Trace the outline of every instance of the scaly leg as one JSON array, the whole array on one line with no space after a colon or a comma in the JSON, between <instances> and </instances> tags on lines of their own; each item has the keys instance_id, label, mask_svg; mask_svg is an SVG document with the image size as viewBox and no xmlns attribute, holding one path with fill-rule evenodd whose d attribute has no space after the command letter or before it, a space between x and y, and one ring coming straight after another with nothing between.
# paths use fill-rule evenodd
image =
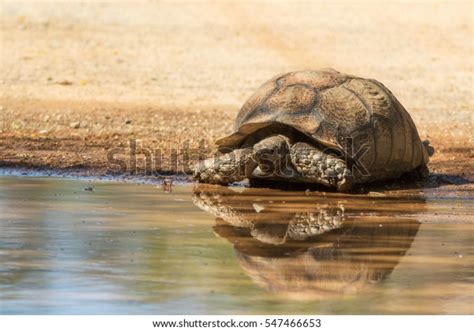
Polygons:
<instances>
[{"instance_id":1,"label":"scaly leg","mask_svg":"<svg viewBox=\"0 0 474 331\"><path fill-rule=\"evenodd\" d=\"M352 174L345 161L332 155L326 153L306 143L299 142L291 146L290 153L291 161L296 169L301 175L301 181L317 183L336 188L340 191L350 190L352 188L353 182Z\"/></svg>"},{"instance_id":2,"label":"scaly leg","mask_svg":"<svg viewBox=\"0 0 474 331\"><path fill-rule=\"evenodd\" d=\"M236 149L229 153L223 154L222 156L206 159L195 166L194 171L194 178L200 182L214 184L220 184L224 185L229 183L241 181L249 177L255 168L256 164L252 157L253 155L253 148Z\"/></svg>"}]
</instances>

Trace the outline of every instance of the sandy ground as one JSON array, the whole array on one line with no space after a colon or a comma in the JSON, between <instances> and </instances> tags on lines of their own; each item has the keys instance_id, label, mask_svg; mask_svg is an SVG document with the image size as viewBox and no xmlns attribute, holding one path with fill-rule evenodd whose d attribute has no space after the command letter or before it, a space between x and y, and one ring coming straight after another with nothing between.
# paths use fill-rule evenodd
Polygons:
<instances>
[{"instance_id":1,"label":"sandy ground","mask_svg":"<svg viewBox=\"0 0 474 331\"><path fill-rule=\"evenodd\" d=\"M429 138L437 151L430 164L431 172L453 176L446 180L474 180L472 124L473 116L473 2L438 1L383 2L377 1L312 2L218 1L95 3L1 1L1 25L0 165L56 169L80 169L85 172L104 173L130 172L130 140L136 141L138 147L151 151L160 150L164 162L152 164L153 170L170 173L177 171L173 164L173 149L197 148L201 141L208 148L216 138L230 132L233 120L240 106L261 83L278 73L295 70L331 67L341 71L379 80L391 89L411 114L423 139ZM108 161L107 154L116 149L129 169L120 169ZM137 162L138 172L144 172L145 162Z\"/></svg>"}]
</instances>

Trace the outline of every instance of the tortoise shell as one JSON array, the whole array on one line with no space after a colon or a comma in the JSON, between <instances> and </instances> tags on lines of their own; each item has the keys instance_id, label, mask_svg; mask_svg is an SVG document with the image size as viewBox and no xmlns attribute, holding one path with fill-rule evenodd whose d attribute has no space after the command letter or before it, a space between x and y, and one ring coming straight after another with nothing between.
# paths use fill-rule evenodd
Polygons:
<instances>
[{"instance_id":1,"label":"tortoise shell","mask_svg":"<svg viewBox=\"0 0 474 331\"><path fill-rule=\"evenodd\" d=\"M370 180L386 177L388 171L392 175L405 173L427 163L429 156L421 141L414 123L409 114L391 92L377 80L361 78L341 73L331 69L325 69L318 71L304 71L292 72L274 77L260 86L241 108L235 121L235 132L215 142L220 147L239 148L249 136L275 124L283 124L299 131L318 143L340 151L349 156L353 156L364 150L363 156L358 159L370 173Z\"/></svg>"}]
</instances>

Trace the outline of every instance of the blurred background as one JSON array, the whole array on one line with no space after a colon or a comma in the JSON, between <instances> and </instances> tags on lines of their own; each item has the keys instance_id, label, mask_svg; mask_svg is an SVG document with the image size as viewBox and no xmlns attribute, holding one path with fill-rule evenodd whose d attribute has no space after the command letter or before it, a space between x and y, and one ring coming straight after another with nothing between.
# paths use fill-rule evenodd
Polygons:
<instances>
[{"instance_id":1,"label":"blurred background","mask_svg":"<svg viewBox=\"0 0 474 331\"><path fill-rule=\"evenodd\" d=\"M468 164L472 156L473 72L473 3L456 1L353 1L89 1L81 3L73 1L1 1L1 29L0 164L57 168L81 168L107 171L105 151L113 147L127 147L130 139L137 139L145 146L167 150L187 140L195 147L202 138L209 145L218 137L229 132L237 110L257 87L273 76L286 71L332 67L340 71L381 81L394 93L413 117L422 139L429 138L438 152L433 159L432 170L473 176Z\"/></svg>"}]
</instances>

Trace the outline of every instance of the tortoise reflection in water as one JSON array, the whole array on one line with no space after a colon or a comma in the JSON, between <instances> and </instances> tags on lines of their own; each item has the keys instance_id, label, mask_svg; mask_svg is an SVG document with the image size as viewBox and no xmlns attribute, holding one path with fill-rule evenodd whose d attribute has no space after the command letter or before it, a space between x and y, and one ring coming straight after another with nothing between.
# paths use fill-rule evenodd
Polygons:
<instances>
[{"instance_id":1,"label":"tortoise reflection in water","mask_svg":"<svg viewBox=\"0 0 474 331\"><path fill-rule=\"evenodd\" d=\"M410 247L417 233L420 222L407 218L402 219L393 217L393 213L398 212L399 201L387 201L383 204L373 204L365 198L352 198L341 201L341 197L290 195L286 192L275 191L273 195L253 189L246 189L239 193L227 188L207 185L195 186L194 195L194 203L202 209L216 216L215 233L233 244L242 269L259 285L271 291L294 298L307 299L356 293L367 290L387 277L393 270ZM419 199L405 202L412 205L411 212L421 211L424 207L424 200ZM386 207L393 204L393 210ZM362 211L361 206L367 207Z\"/></svg>"}]
</instances>

